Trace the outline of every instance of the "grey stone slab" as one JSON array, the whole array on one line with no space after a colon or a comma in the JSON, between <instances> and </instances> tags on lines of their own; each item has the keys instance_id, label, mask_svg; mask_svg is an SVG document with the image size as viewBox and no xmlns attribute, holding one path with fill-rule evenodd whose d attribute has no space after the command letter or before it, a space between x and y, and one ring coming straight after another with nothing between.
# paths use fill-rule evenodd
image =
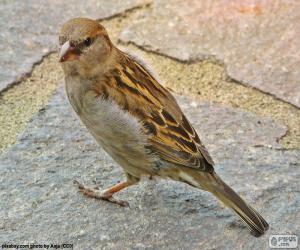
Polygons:
<instances>
[{"instance_id":1,"label":"grey stone slab","mask_svg":"<svg viewBox=\"0 0 300 250\"><path fill-rule=\"evenodd\" d=\"M241 1L197 0L186 1L176 0L156 0L151 8L139 15L121 34L121 40L125 42L132 42L149 50L155 51L183 61L193 61L212 56L218 60L225 63L229 77L262 90L300 107L300 53L299 33L300 29L300 2L292 0Z\"/></svg>"},{"instance_id":2,"label":"grey stone slab","mask_svg":"<svg viewBox=\"0 0 300 250\"><path fill-rule=\"evenodd\" d=\"M182 183L166 180L144 180L139 184L121 192L117 197L129 201L131 208L123 208L106 202L86 198L79 194L72 182L76 179L91 186L97 185L101 188L114 184L124 177L120 168L95 143L72 111L61 87L47 107L39 112L30 123L15 145L8 151L0 156L0 236L0 243L73 243L76 249L268 249L268 235L276 233L286 233L299 234L299 228L296 222L300 215L299 208L300 202L298 181L300 177L300 151L286 151L278 148L276 139L285 133L285 128L271 120L263 118L238 110L200 103L179 96L178 101L192 121L217 163L216 170L229 184L241 194L266 217L270 224L270 229L266 235L255 239L232 212L221 206L210 194L190 187Z\"/></svg>"},{"instance_id":3,"label":"grey stone slab","mask_svg":"<svg viewBox=\"0 0 300 250\"><path fill-rule=\"evenodd\" d=\"M4 89L10 84L20 79L31 70L33 64L39 61L43 56L57 48L58 32L62 23L71 18L78 17L88 17L96 19L100 19L110 17L124 11L140 5L146 2L145 0L115 0L111 1L101 0L92 0L88 1L72 0L68 1L58 0L23 0L21 1L15 0L9 1L1 1L0 6L0 28L1 32L0 37L0 91Z\"/></svg>"}]
</instances>

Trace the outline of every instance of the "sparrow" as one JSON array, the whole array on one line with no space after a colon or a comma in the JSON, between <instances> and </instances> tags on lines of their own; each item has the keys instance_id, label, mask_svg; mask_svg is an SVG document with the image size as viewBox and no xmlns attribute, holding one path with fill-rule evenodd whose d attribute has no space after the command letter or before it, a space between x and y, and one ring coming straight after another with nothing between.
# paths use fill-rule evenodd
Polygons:
<instances>
[{"instance_id":1,"label":"sparrow","mask_svg":"<svg viewBox=\"0 0 300 250\"><path fill-rule=\"evenodd\" d=\"M265 233L268 228L268 224L262 216L248 204L215 173L213 160L199 138L197 133L180 108L171 93L164 87L160 83L148 68L133 56L120 50L112 43L105 28L96 21L85 18L75 18L64 23L60 31L59 38L60 49L59 60L64 71L67 96L71 105L83 123L99 145L122 167L126 175L126 180L102 191L91 189L77 182L81 192L90 197L107 200L120 205L129 205L124 201L116 200L113 195L119 191L138 182L142 176L169 178L209 192L237 214L257 237Z\"/></svg>"}]
</instances>

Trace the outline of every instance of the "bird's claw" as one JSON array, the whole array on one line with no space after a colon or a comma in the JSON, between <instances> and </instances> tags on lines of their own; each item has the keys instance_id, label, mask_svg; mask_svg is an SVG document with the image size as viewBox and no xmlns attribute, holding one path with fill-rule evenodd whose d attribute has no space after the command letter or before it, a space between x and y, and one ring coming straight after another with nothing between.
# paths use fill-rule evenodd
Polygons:
<instances>
[{"instance_id":1,"label":"bird's claw","mask_svg":"<svg viewBox=\"0 0 300 250\"><path fill-rule=\"evenodd\" d=\"M82 184L80 183L76 180L74 180L73 183L77 185L80 192L84 195L91 198L99 199L108 201L123 207L129 207L129 203L126 201L115 199L110 193L106 191L102 191L94 190L90 188L86 187Z\"/></svg>"}]
</instances>

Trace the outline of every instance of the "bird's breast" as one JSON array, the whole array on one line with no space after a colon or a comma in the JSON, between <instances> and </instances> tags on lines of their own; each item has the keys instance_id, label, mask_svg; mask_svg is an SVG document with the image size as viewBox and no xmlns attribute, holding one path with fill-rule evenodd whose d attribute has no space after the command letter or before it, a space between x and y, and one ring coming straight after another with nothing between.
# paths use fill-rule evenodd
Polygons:
<instances>
[{"instance_id":1,"label":"bird's breast","mask_svg":"<svg viewBox=\"0 0 300 250\"><path fill-rule=\"evenodd\" d=\"M80 86L69 86L70 84L77 85L74 82L70 83L66 82L67 86L67 92L70 103L87 128L96 140L105 150L109 154L121 165L125 168L130 166L135 166L141 168L149 168L153 163L153 161L147 152L145 148L148 142L148 137L143 131L141 122L135 117L128 112L124 110L112 99L98 95L94 91L80 88Z\"/></svg>"}]
</instances>

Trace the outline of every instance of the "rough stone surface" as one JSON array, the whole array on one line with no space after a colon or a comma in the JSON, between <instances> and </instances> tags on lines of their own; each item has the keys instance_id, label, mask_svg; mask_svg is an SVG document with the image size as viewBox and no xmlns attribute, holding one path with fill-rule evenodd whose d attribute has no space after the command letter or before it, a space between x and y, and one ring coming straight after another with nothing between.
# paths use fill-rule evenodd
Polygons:
<instances>
[{"instance_id":1,"label":"rough stone surface","mask_svg":"<svg viewBox=\"0 0 300 250\"><path fill-rule=\"evenodd\" d=\"M45 55L51 51L55 50L57 45L57 36L59 29L63 22L71 18L83 16L98 19L106 18L115 15L124 11L138 6L146 2L145 0L115 0L111 1L101 0L93 0L87 1L73 0L69 1L57 0L54 1L50 0L43 1L37 0L27 0L23 1L13 0L11 1L1 1L0 8L0 28L1 32L0 37L0 91L7 87L11 83L20 79L31 70L33 64L39 61Z\"/></svg>"},{"instance_id":2,"label":"rough stone surface","mask_svg":"<svg viewBox=\"0 0 300 250\"><path fill-rule=\"evenodd\" d=\"M162 180L150 181L145 179L139 184L121 192L117 197L130 201L130 208L124 208L105 202L86 198L79 194L72 182L75 179L92 186L97 184L101 188L114 184L123 178L122 171L95 143L75 116L66 99L61 87L47 107L39 112L29 124L25 131L19 138L18 143L0 157L0 218L0 242L21 244L32 243L73 243L76 249L268 249L268 235L276 233L286 233L299 234L299 228L296 222L300 215L299 179L300 151L289 151L278 149L276 139L285 133L285 128L269 119L263 119L243 111L199 103L179 97L179 102L192 121L217 163L216 170L233 188L241 194L266 217L270 224L270 229L266 235L260 238L254 238L236 217L229 210L224 208L209 194L177 182Z\"/></svg>"},{"instance_id":3,"label":"rough stone surface","mask_svg":"<svg viewBox=\"0 0 300 250\"><path fill-rule=\"evenodd\" d=\"M300 48L299 38L300 24L300 2L292 0L271 0L255 1L249 0L219 1L193 0L189 1L175 0L156 0L151 8L141 13L129 27L122 32L121 39L125 42L132 42L147 49L152 50L185 61L192 61L212 56L218 60L225 63L229 76L241 82L255 87L261 90L272 94L288 102L300 107L300 70L300 58L299 54Z\"/></svg>"}]
</instances>

